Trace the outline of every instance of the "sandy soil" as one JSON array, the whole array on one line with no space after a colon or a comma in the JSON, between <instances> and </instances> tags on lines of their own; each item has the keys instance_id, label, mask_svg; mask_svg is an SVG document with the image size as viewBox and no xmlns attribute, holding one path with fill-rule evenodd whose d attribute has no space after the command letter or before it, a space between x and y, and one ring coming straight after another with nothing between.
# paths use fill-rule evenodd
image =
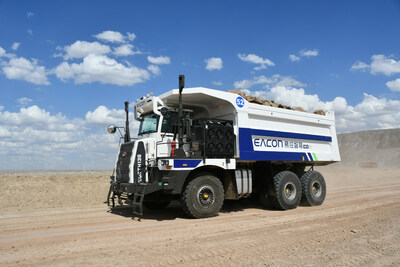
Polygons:
<instances>
[{"instance_id":1,"label":"sandy soil","mask_svg":"<svg viewBox=\"0 0 400 267\"><path fill-rule=\"evenodd\" d=\"M131 216L130 209L118 209L111 213L103 203L108 187L108 172L85 173L5 174L0 175L2 186L0 193L1 206L0 215L0 266L25 265L39 265L64 266L78 265L169 266L174 265L219 266L290 266L400 266L400 169L374 169L336 170L320 168L327 181L328 193L325 203L318 207L302 207L289 211L264 210L253 202L231 202L226 204L218 217L198 220L187 219L176 202L162 212L147 211L141 221Z\"/></svg>"}]
</instances>

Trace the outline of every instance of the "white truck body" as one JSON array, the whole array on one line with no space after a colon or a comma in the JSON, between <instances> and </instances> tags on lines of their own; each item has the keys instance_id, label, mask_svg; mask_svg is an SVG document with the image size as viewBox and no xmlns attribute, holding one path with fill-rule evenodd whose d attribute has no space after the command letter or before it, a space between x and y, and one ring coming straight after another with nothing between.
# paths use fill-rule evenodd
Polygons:
<instances>
[{"instance_id":1,"label":"white truck body","mask_svg":"<svg viewBox=\"0 0 400 267\"><path fill-rule=\"evenodd\" d=\"M157 97L148 95L136 101L134 115L141 122L137 141L130 141L129 131L125 133L125 142L121 144L115 168L115 175L111 176L111 183L108 200L116 197L129 201L142 209L142 204L146 196L149 207L168 204L170 200L180 199L187 214L192 217L199 218L215 216L221 207L224 199L240 199L257 193L265 201L269 198L275 207L283 210L297 207L301 200L310 205L321 205L325 198L326 188L324 178L320 173L313 170L313 166L330 164L340 160L335 124L334 112L329 111L324 115L310 113L251 103L238 94L199 87L185 89L180 96L178 89L171 90ZM125 105L127 114L126 129L129 125L127 105L126 101ZM115 125L110 132L115 132Z\"/></svg>"},{"instance_id":2,"label":"white truck body","mask_svg":"<svg viewBox=\"0 0 400 267\"><path fill-rule=\"evenodd\" d=\"M235 158L241 161L254 161L258 160L279 161L311 161L318 165L324 165L335 162L340 161L335 124L334 112L330 111L323 115L266 106L249 102L237 94L199 87L197 88L186 88L183 97L184 108L199 109L195 113L197 118L205 117L210 118L232 120L236 137ZM178 89L174 89L158 97L165 105L178 105Z\"/></svg>"}]
</instances>

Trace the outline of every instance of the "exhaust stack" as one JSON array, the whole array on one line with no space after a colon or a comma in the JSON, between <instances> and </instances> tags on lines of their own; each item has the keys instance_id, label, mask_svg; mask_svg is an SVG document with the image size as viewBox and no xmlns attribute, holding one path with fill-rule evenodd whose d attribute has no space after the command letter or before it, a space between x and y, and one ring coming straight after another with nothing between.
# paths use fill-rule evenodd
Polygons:
<instances>
[{"instance_id":1,"label":"exhaust stack","mask_svg":"<svg viewBox=\"0 0 400 267\"><path fill-rule=\"evenodd\" d=\"M126 101L125 104L126 119L125 130L124 142L126 143L131 141L129 127L129 102Z\"/></svg>"},{"instance_id":2,"label":"exhaust stack","mask_svg":"<svg viewBox=\"0 0 400 267\"><path fill-rule=\"evenodd\" d=\"M185 85L185 76L183 75L179 75L179 100L178 117L179 122L178 126L179 140L179 148L182 149L183 145L183 116L182 111L183 107L182 100L182 91Z\"/></svg>"}]
</instances>

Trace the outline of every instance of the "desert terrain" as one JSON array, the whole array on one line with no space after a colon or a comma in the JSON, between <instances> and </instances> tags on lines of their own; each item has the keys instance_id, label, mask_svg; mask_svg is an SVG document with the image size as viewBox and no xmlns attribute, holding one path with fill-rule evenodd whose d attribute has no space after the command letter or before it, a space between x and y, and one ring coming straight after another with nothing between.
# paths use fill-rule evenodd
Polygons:
<instances>
[{"instance_id":1,"label":"desert terrain","mask_svg":"<svg viewBox=\"0 0 400 267\"><path fill-rule=\"evenodd\" d=\"M197 220L187 219L178 202L161 211L146 210L142 220L133 217L129 208L110 209L104 203L108 190L110 171L94 172L11 172L3 171L0 175L0 266L27 265L68 266L75 265L170 266L174 265L209 266L400 266L400 129L339 135L339 141L343 162L330 166L316 168L325 176L328 191L324 205L315 207L302 207L287 211L279 211L264 209L255 201L226 202L218 217Z\"/></svg>"}]
</instances>

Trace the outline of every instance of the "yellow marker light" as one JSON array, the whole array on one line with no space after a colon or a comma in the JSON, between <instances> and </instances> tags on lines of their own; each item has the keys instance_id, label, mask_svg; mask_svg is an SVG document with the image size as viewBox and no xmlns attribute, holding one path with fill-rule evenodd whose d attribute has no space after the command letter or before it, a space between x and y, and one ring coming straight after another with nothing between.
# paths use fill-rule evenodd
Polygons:
<instances>
[{"instance_id":1,"label":"yellow marker light","mask_svg":"<svg viewBox=\"0 0 400 267\"><path fill-rule=\"evenodd\" d=\"M183 164L184 167L187 167L187 164Z\"/></svg>"},{"instance_id":2,"label":"yellow marker light","mask_svg":"<svg viewBox=\"0 0 400 267\"><path fill-rule=\"evenodd\" d=\"M302 159L304 162L305 159L303 155Z\"/></svg>"}]
</instances>

